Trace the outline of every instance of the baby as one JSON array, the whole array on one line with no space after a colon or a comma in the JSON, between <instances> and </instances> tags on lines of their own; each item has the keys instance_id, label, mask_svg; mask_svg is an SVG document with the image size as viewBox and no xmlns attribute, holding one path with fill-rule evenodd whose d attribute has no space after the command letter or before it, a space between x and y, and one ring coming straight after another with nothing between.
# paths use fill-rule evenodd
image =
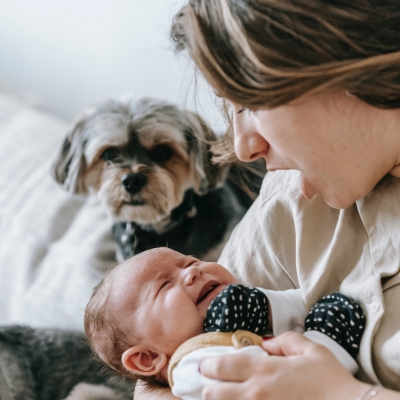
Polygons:
<instances>
[{"instance_id":1,"label":"baby","mask_svg":"<svg viewBox=\"0 0 400 400\"><path fill-rule=\"evenodd\" d=\"M239 352L267 354L260 346L262 336L269 334L277 335L288 330L305 331L309 338L328 347L353 374L357 369L356 358L365 323L365 318L361 308L357 303L338 293L326 297L316 304L307 317L300 290L273 291L239 285L229 271L217 263L201 261L191 256L186 256L165 247L144 252L127 260L111 271L95 289L85 313L85 332L93 349L103 361L122 374L164 386L169 383L175 396L188 400L200 399L202 387L213 382L198 372L198 363L206 356Z\"/></svg>"}]
</instances>

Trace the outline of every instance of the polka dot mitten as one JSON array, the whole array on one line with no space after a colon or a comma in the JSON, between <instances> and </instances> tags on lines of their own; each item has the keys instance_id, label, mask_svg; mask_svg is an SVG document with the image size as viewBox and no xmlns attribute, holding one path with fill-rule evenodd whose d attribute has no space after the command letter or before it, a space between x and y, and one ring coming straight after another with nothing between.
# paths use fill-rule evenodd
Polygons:
<instances>
[{"instance_id":1,"label":"polka dot mitten","mask_svg":"<svg viewBox=\"0 0 400 400\"><path fill-rule=\"evenodd\" d=\"M225 332L233 332L240 329L247 330L262 336L268 332L269 315L268 306L268 300L264 293L253 287L248 287L238 284L231 284L224 289L211 303L205 317L204 324L204 332L218 331Z\"/></svg>"},{"instance_id":2,"label":"polka dot mitten","mask_svg":"<svg viewBox=\"0 0 400 400\"><path fill-rule=\"evenodd\" d=\"M305 331L318 331L328 336L340 345L355 359L358 354L362 335L364 331L366 320L362 309L358 303L344 295L340 293L333 293L323 298L313 306L305 322Z\"/></svg>"}]
</instances>

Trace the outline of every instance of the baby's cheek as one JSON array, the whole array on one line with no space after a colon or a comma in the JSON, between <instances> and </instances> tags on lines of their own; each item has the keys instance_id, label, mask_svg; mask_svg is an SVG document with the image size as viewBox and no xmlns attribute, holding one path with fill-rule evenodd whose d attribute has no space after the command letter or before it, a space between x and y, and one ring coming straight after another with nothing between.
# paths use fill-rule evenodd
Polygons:
<instances>
[{"instance_id":1,"label":"baby's cheek","mask_svg":"<svg viewBox=\"0 0 400 400\"><path fill-rule=\"evenodd\" d=\"M198 335L203 333L203 325L202 321L197 320L194 318L186 318L181 313L179 323L174 325L173 329L170 330L170 336L171 336L168 340L173 351L174 352L181 345L186 341Z\"/></svg>"},{"instance_id":2,"label":"baby's cheek","mask_svg":"<svg viewBox=\"0 0 400 400\"><path fill-rule=\"evenodd\" d=\"M224 284L227 284L238 283L236 279L230 271L224 267L222 267L223 269L221 275L221 281L226 283Z\"/></svg>"}]
</instances>

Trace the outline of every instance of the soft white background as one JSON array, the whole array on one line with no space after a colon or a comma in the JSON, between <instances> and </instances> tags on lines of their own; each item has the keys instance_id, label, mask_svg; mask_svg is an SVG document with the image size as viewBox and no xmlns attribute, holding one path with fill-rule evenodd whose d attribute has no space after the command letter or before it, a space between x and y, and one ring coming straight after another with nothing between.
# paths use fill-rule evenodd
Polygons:
<instances>
[{"instance_id":1,"label":"soft white background","mask_svg":"<svg viewBox=\"0 0 400 400\"><path fill-rule=\"evenodd\" d=\"M153 96L170 100L195 109L220 131L224 126L214 103L214 99L206 85L200 85L197 101L193 101L193 69L185 56L175 54L168 34L174 13L184 4L185 0L0 0L0 87L19 93L26 93L39 97L51 111L68 120L82 110L106 98L117 97L131 91L136 97Z\"/></svg>"},{"instance_id":2,"label":"soft white background","mask_svg":"<svg viewBox=\"0 0 400 400\"><path fill-rule=\"evenodd\" d=\"M194 107L192 84L193 71L184 57L175 55L169 34L172 17L185 0L0 0L0 324L27 324L31 326L82 329L83 313L92 291L107 270L116 264L115 256L116 246L111 237L112 222L104 207L95 196L84 198L68 194L49 175L50 166L68 129L68 124L75 114L106 98L115 97L131 92L137 97L154 96ZM197 109L213 126L217 126L217 111L212 93L204 84L200 91ZM21 99L7 93L4 88L13 93L24 94L41 99L49 113L27 105L25 96Z\"/></svg>"}]
</instances>

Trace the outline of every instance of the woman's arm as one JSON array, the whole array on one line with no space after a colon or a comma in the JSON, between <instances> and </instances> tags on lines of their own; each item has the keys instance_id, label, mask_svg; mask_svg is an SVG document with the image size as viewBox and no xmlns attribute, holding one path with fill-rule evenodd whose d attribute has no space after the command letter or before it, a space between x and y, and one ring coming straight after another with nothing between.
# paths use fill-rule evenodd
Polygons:
<instances>
[{"instance_id":1,"label":"woman's arm","mask_svg":"<svg viewBox=\"0 0 400 400\"><path fill-rule=\"evenodd\" d=\"M357 380L340 364L332 353L325 348L310 341L303 336L294 332L287 332L274 339L263 342L263 347L271 356L265 357L233 355L205 359L201 364L201 372L207 377L226 381L207 387L203 390L203 400L239 400L243 398L273 400L297 400L300 394L310 400L338 400L355 400L363 398L368 391L370 386ZM372 400L400 400L400 393L384 389L374 396Z\"/></svg>"},{"instance_id":2,"label":"woman's arm","mask_svg":"<svg viewBox=\"0 0 400 400\"><path fill-rule=\"evenodd\" d=\"M159 388L153 388L146 383L139 380L136 385L134 393L134 400L180 400L172 394L170 388L161 389Z\"/></svg>"}]
</instances>

